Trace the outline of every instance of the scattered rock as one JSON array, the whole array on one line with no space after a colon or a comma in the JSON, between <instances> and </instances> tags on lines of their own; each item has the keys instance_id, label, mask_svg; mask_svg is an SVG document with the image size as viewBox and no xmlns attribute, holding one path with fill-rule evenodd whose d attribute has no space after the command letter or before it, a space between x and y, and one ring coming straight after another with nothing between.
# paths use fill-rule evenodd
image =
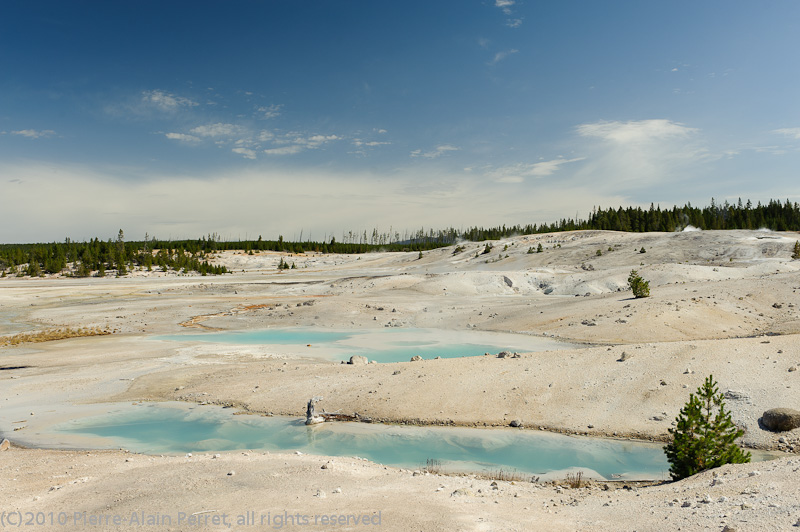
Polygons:
<instances>
[{"instance_id":1,"label":"scattered rock","mask_svg":"<svg viewBox=\"0 0 800 532\"><path fill-rule=\"evenodd\" d=\"M0 451L5 451L9 450L10 446L10 441L7 439L3 439L0 443Z\"/></svg>"},{"instance_id":2,"label":"scattered rock","mask_svg":"<svg viewBox=\"0 0 800 532\"><path fill-rule=\"evenodd\" d=\"M511 353L507 351L501 351L501 352L497 354L497 358L503 358L510 357L511 355Z\"/></svg>"},{"instance_id":3,"label":"scattered rock","mask_svg":"<svg viewBox=\"0 0 800 532\"><path fill-rule=\"evenodd\" d=\"M800 427L800 411L786 408L776 408L768 410L763 413L760 422L769 430L779 432L788 431Z\"/></svg>"},{"instance_id":4,"label":"scattered rock","mask_svg":"<svg viewBox=\"0 0 800 532\"><path fill-rule=\"evenodd\" d=\"M398 375L402 372L400 370L396 370L391 374L394 375Z\"/></svg>"},{"instance_id":5,"label":"scattered rock","mask_svg":"<svg viewBox=\"0 0 800 532\"><path fill-rule=\"evenodd\" d=\"M315 495L315 497L320 498L326 498L326 494L323 490L319 489L318 489Z\"/></svg>"},{"instance_id":6,"label":"scattered rock","mask_svg":"<svg viewBox=\"0 0 800 532\"><path fill-rule=\"evenodd\" d=\"M366 357L358 355L354 355L349 358L348 364L355 365L369 364L369 360Z\"/></svg>"},{"instance_id":7,"label":"scattered rock","mask_svg":"<svg viewBox=\"0 0 800 532\"><path fill-rule=\"evenodd\" d=\"M227 476L233 476L235 475L235 471L232 470L227 473Z\"/></svg>"},{"instance_id":8,"label":"scattered rock","mask_svg":"<svg viewBox=\"0 0 800 532\"><path fill-rule=\"evenodd\" d=\"M460 489L457 489L451 493L451 497L465 497L469 496L470 497L474 496L474 494L471 490L463 488L458 488Z\"/></svg>"},{"instance_id":9,"label":"scattered rock","mask_svg":"<svg viewBox=\"0 0 800 532\"><path fill-rule=\"evenodd\" d=\"M790 366L788 370L789 372L793 372L797 371L797 367L795 366Z\"/></svg>"},{"instance_id":10,"label":"scattered rock","mask_svg":"<svg viewBox=\"0 0 800 532\"><path fill-rule=\"evenodd\" d=\"M623 362L629 359L633 355L631 355L625 351L623 351L620 357L617 361L619 362Z\"/></svg>"},{"instance_id":11,"label":"scattered rock","mask_svg":"<svg viewBox=\"0 0 800 532\"><path fill-rule=\"evenodd\" d=\"M424 359L420 356L418 355L414 355L410 360L412 362L422 361Z\"/></svg>"},{"instance_id":12,"label":"scattered rock","mask_svg":"<svg viewBox=\"0 0 800 532\"><path fill-rule=\"evenodd\" d=\"M522 427L523 425L521 420L518 420L516 419L512 421L511 420L510 425L512 427Z\"/></svg>"}]
</instances>

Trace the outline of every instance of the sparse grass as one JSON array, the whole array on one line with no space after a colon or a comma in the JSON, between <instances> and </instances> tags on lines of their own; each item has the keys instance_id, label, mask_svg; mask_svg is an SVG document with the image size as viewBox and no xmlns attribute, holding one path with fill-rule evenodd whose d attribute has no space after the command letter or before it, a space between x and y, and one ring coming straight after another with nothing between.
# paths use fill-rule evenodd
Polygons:
<instances>
[{"instance_id":1,"label":"sparse grass","mask_svg":"<svg viewBox=\"0 0 800 532\"><path fill-rule=\"evenodd\" d=\"M585 483L582 479L582 473L583 472L579 471L574 474L567 474L566 481L568 486L573 489L577 489L583 487Z\"/></svg>"},{"instance_id":2,"label":"sparse grass","mask_svg":"<svg viewBox=\"0 0 800 532\"><path fill-rule=\"evenodd\" d=\"M0 337L0 348L14 346L26 343L38 343L63 339L81 337L106 335L111 334L110 330L99 327L79 328L75 329L68 327L64 328L52 329L41 331L19 333L11 336Z\"/></svg>"},{"instance_id":3,"label":"sparse grass","mask_svg":"<svg viewBox=\"0 0 800 532\"><path fill-rule=\"evenodd\" d=\"M426 471L432 474L442 474L442 465L440 460L428 458L426 461L426 464L424 468Z\"/></svg>"},{"instance_id":4,"label":"sparse grass","mask_svg":"<svg viewBox=\"0 0 800 532\"><path fill-rule=\"evenodd\" d=\"M538 482L539 477L519 472L515 470L508 471L508 470L499 469L495 471L491 471L478 475L481 478L512 482Z\"/></svg>"}]
</instances>

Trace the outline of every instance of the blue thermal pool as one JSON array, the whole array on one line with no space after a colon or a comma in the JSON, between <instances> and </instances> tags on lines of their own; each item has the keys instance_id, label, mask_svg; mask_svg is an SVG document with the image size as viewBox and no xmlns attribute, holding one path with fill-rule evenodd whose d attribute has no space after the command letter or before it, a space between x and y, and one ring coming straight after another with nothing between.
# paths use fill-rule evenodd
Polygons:
<instances>
[{"instance_id":1,"label":"blue thermal pool","mask_svg":"<svg viewBox=\"0 0 800 532\"><path fill-rule=\"evenodd\" d=\"M363 457L381 464L413 468L424 466L428 460L438 460L445 471L509 471L540 476L575 468L588 470L603 478L658 479L665 477L668 466L660 445L593 438L580 438L529 430L402 426L358 423L328 423L307 427L302 419L234 414L231 409L178 403L145 403L136 405L124 404L109 404L103 413L60 423L48 428L43 438L58 447L123 448L146 454L167 454L213 452L242 449L277 451L300 451L308 454Z\"/></svg>"},{"instance_id":2,"label":"blue thermal pool","mask_svg":"<svg viewBox=\"0 0 800 532\"><path fill-rule=\"evenodd\" d=\"M213 344L256 346L267 348L276 353L300 356L312 356L336 360L347 360L354 355L360 355L382 363L407 361L417 354L426 359L438 357L447 358L483 355L488 352L494 354L503 351L530 352L574 348L574 345L547 338L518 334L475 331L447 331L431 329L332 330L309 328L290 328L241 331L208 332L162 336L155 339L179 342L199 342Z\"/></svg>"}]
</instances>

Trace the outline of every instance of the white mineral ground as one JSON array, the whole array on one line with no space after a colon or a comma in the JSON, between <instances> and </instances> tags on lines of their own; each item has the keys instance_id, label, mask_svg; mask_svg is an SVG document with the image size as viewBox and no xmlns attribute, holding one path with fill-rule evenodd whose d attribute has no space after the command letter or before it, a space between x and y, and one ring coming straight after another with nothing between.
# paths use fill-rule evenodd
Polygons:
<instances>
[{"instance_id":1,"label":"white mineral ground","mask_svg":"<svg viewBox=\"0 0 800 532\"><path fill-rule=\"evenodd\" d=\"M225 252L213 258L236 273L218 277L137 272L121 279L0 278L0 335L59 327L108 327L114 334L0 348L0 417L8 421L0 429L12 442L11 450L0 452L0 512L45 512L125 517L126 525L75 523L37 525L36 530L97 529L144 529L128 522L132 512L173 517L172 525L150 526L149 530L223 530L212 518L226 513L235 531L269 528L235 522L237 514L380 514L380 525L286 525L283 530L723 530L788 530L800 520L799 430L778 434L761 429L757 420L765 410L778 407L800 409L800 342L800 262L789 258L798 234L757 231L724 231L630 234L592 231L518 237L495 241L492 252L483 256L484 243L463 243L465 250L455 255L453 247L427 252L336 255ZM771 462L726 466L679 482L629 488L600 482L578 489L526 482L496 482L471 476L423 474L355 459L254 451L184 456L148 456L116 451L72 451L24 448L13 444L39 423L66 417L101 401L180 400L229 405L251 412L303 416L308 398L322 396L321 409L356 413L387 421L500 426L519 419L526 429L662 440L687 398L711 373L728 396L727 404L748 446L791 452ZM386 325L439 329L456 339L466 329L548 337L578 343L575 349L522 354L520 358L479 357L382 364L350 365L278 353L263 347L159 341L152 336L185 332L188 326L238 330L302 326L336 329L384 329ZM650 282L651 298L633 299L626 282L632 268ZM197 514L200 524L177 523L178 513ZM278 273L281 256L298 268ZM528 254L541 242L545 252Z\"/></svg>"}]
</instances>

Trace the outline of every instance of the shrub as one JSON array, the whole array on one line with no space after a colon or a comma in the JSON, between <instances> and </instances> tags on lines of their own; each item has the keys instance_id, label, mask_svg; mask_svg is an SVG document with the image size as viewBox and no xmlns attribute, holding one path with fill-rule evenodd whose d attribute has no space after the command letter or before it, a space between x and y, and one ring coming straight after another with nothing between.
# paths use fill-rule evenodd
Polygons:
<instances>
[{"instance_id":1,"label":"shrub","mask_svg":"<svg viewBox=\"0 0 800 532\"><path fill-rule=\"evenodd\" d=\"M723 394L719 392L711 374L698 389L696 394L690 394L689 400L676 419L676 427L668 429L674 439L663 448L671 465L670 472L673 480L679 480L703 471L731 463L746 463L750 461L750 453L743 451L734 441L745 433L736 427L725 409Z\"/></svg>"},{"instance_id":2,"label":"shrub","mask_svg":"<svg viewBox=\"0 0 800 532\"><path fill-rule=\"evenodd\" d=\"M636 270L631 270L628 280L629 287L632 291L635 298L640 298L649 297L650 293L649 285L649 281L644 280L641 276L639 276Z\"/></svg>"}]
</instances>

